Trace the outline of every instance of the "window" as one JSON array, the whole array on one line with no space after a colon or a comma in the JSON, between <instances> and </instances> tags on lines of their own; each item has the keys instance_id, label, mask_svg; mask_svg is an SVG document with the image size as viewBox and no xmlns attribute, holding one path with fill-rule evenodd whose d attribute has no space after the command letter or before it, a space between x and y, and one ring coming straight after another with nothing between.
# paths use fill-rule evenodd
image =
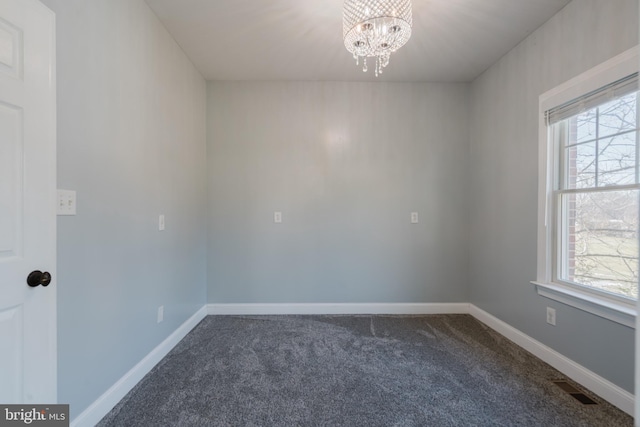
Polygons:
<instances>
[{"instance_id":1,"label":"window","mask_svg":"<svg viewBox=\"0 0 640 427\"><path fill-rule=\"evenodd\" d=\"M597 106L552 124L550 133L555 157L554 175L553 208L555 216L553 235L555 252L554 280L565 284L585 286L625 298L636 299L638 295L638 202L639 193L637 96L635 92L604 101ZM625 85L617 82L616 86Z\"/></svg>"},{"instance_id":2,"label":"window","mask_svg":"<svg viewBox=\"0 0 640 427\"><path fill-rule=\"evenodd\" d=\"M635 302L638 297L640 180L640 167L637 53L634 49L542 96L540 102L541 126L541 152L540 213L537 287L540 294L633 327L635 312Z\"/></svg>"}]
</instances>

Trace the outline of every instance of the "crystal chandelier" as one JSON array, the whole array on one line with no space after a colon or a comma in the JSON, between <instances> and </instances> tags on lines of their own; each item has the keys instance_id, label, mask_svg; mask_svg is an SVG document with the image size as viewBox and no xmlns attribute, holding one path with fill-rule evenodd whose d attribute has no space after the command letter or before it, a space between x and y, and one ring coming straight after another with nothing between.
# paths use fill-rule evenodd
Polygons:
<instances>
[{"instance_id":1,"label":"crystal chandelier","mask_svg":"<svg viewBox=\"0 0 640 427\"><path fill-rule=\"evenodd\" d=\"M346 49L354 55L357 65L363 56L363 71L367 72L367 57L376 57L375 72L376 76L382 73L384 67L388 65L391 53L396 51L406 43L411 36L412 22L412 13L411 0L345 0L343 11L343 36Z\"/></svg>"}]
</instances>

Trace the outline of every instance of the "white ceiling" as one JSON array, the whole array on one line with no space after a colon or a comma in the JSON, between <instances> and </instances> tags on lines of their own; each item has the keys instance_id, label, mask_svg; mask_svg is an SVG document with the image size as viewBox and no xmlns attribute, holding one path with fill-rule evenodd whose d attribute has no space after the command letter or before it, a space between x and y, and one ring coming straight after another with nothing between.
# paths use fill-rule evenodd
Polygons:
<instances>
[{"instance_id":1,"label":"white ceiling","mask_svg":"<svg viewBox=\"0 0 640 427\"><path fill-rule=\"evenodd\" d=\"M383 75L376 79L371 65L365 75L344 47L342 39L342 0L145 0L207 80L248 80L409 81L470 82L566 5L571 0L413 0L413 36L405 46L391 56L391 60Z\"/></svg>"}]
</instances>

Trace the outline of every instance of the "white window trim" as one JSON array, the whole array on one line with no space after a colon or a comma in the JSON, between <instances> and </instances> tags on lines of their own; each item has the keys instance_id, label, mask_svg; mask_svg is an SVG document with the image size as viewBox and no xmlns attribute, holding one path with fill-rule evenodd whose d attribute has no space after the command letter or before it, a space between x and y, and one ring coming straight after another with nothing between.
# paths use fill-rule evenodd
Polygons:
<instances>
[{"instance_id":1,"label":"white window trim","mask_svg":"<svg viewBox=\"0 0 640 427\"><path fill-rule=\"evenodd\" d=\"M618 298L611 298L576 287L554 282L552 272L553 218L552 205L554 169L548 167L553 157L553 150L550 146L550 129L545 122L545 112L552 108L570 101L638 71L640 61L638 45L587 71L555 88L540 95L538 116L539 124L538 217L537 260L537 279L531 282L536 286L538 294L635 329L637 308L634 302L625 302Z\"/></svg>"}]
</instances>

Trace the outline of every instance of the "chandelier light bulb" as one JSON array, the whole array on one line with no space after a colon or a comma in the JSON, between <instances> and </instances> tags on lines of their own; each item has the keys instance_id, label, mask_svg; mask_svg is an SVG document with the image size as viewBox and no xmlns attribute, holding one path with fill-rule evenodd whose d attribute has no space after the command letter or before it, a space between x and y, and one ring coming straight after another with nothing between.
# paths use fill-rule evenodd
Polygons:
<instances>
[{"instance_id":1,"label":"chandelier light bulb","mask_svg":"<svg viewBox=\"0 0 640 427\"><path fill-rule=\"evenodd\" d=\"M352 53L357 65L363 56L363 72L367 71L366 57L375 57L376 64L375 73L377 77L389 63L390 55L404 45L411 36L412 22L412 11L411 0L345 0L343 10L343 33L345 48Z\"/></svg>"}]
</instances>

